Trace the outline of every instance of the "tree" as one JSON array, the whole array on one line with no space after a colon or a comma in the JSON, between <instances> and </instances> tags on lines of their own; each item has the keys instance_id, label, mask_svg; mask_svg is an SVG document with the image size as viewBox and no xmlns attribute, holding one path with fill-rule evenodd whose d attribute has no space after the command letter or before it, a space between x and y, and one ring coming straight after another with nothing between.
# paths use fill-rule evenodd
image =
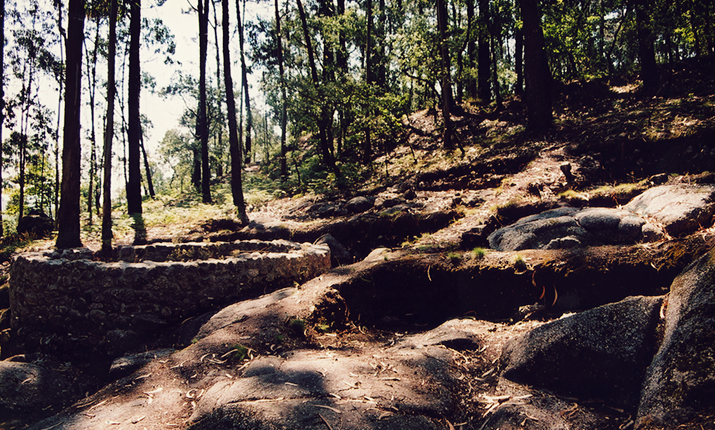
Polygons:
<instances>
[{"instance_id":1,"label":"tree","mask_svg":"<svg viewBox=\"0 0 715 430\"><path fill-rule=\"evenodd\" d=\"M280 167L281 171L281 180L284 184L287 180L288 175L287 164L286 138L287 120L287 95L285 79L283 52L283 36L281 30L281 21L278 0L274 0L275 6L275 10L277 57L279 72L279 81L281 96L281 117L280 121L281 127Z\"/></svg>"},{"instance_id":2,"label":"tree","mask_svg":"<svg viewBox=\"0 0 715 430\"><path fill-rule=\"evenodd\" d=\"M116 89L115 84L116 34L117 12L117 0L111 0L109 25L108 58L107 99L107 105L106 122L104 140L104 171L102 221L102 252L106 255L110 255L112 250L112 222L111 218L112 208L111 194L112 156L112 147L114 131L114 105Z\"/></svg>"},{"instance_id":3,"label":"tree","mask_svg":"<svg viewBox=\"0 0 715 430\"><path fill-rule=\"evenodd\" d=\"M658 88L660 84L659 74L656 59L654 43L655 38L651 28L652 25L649 10L651 7L650 2L646 0L634 0L634 4L638 42L638 56L640 63L640 76L643 82L643 89L648 93L654 93Z\"/></svg>"},{"instance_id":4,"label":"tree","mask_svg":"<svg viewBox=\"0 0 715 430\"><path fill-rule=\"evenodd\" d=\"M141 128L140 103L141 83L140 43L141 35L141 0L130 0L130 38L129 61L128 102L128 178L126 186L128 213L132 215L142 213L140 152Z\"/></svg>"},{"instance_id":5,"label":"tree","mask_svg":"<svg viewBox=\"0 0 715 430\"><path fill-rule=\"evenodd\" d=\"M236 117L236 110L231 69L229 38L229 0L222 0L222 24L224 77L226 92L226 99L229 129L229 145L231 156L231 187L234 204L239 218L243 223L247 224L249 220L246 211L242 187L242 157L240 143L238 140L238 129Z\"/></svg>"},{"instance_id":6,"label":"tree","mask_svg":"<svg viewBox=\"0 0 715 430\"><path fill-rule=\"evenodd\" d=\"M5 28L5 0L0 0L0 41L2 41L2 46L0 46L0 237L4 236L4 231L2 211L2 199L3 179L2 170L4 166L3 160L2 141L2 132L5 115L5 100L4 87L5 83L4 62L4 50Z\"/></svg>"},{"instance_id":7,"label":"tree","mask_svg":"<svg viewBox=\"0 0 715 430\"><path fill-rule=\"evenodd\" d=\"M70 0L68 10L68 34L66 46L66 70L65 117L62 161L63 161L60 205L58 215L58 234L56 245L57 249L64 249L82 246L80 235L80 170L81 156L80 133L80 105L82 68L82 45L84 34L84 0Z\"/></svg>"},{"instance_id":8,"label":"tree","mask_svg":"<svg viewBox=\"0 0 715 430\"><path fill-rule=\"evenodd\" d=\"M253 120L250 101L249 90L247 75L247 69L244 51L244 37L243 32L244 26L241 17L239 0L236 0L237 16L237 22L239 37L239 48L241 65L242 85L245 96L246 116L246 127L245 150L246 163L250 162L252 149L251 136L253 125Z\"/></svg>"},{"instance_id":9,"label":"tree","mask_svg":"<svg viewBox=\"0 0 715 430\"><path fill-rule=\"evenodd\" d=\"M491 66L491 62L489 44L489 0L479 0L478 44L478 90L481 101L488 104L491 100L490 76Z\"/></svg>"},{"instance_id":10,"label":"tree","mask_svg":"<svg viewBox=\"0 0 715 430\"><path fill-rule=\"evenodd\" d=\"M208 41L208 12L209 0L198 0L199 40L200 71L199 86L199 106L197 114L196 129L196 135L200 141L201 149L201 181L202 201L205 203L211 203L210 179L211 175L209 168L209 151L208 146L209 134L207 116L207 97L206 68Z\"/></svg>"},{"instance_id":11,"label":"tree","mask_svg":"<svg viewBox=\"0 0 715 430\"><path fill-rule=\"evenodd\" d=\"M332 119L333 113L325 99L326 94L324 92L318 75L314 52L306 15L301 0L296 0L306 49L308 54L308 63L313 86L318 96L316 101L320 104L317 123L319 134L319 146L324 164L334 173L337 180L342 178L340 170L335 161L332 151L332 144L330 128L332 124Z\"/></svg>"},{"instance_id":12,"label":"tree","mask_svg":"<svg viewBox=\"0 0 715 430\"><path fill-rule=\"evenodd\" d=\"M440 50L442 62L441 77L442 99L442 111L444 124L443 139L443 143L446 148L451 148L453 145L452 137L453 131L453 127L451 119L451 111L453 103L452 95L451 74L451 64L448 46L447 33L447 23L448 19L447 14L446 0L437 0L437 7L438 24L440 37Z\"/></svg>"},{"instance_id":13,"label":"tree","mask_svg":"<svg viewBox=\"0 0 715 430\"><path fill-rule=\"evenodd\" d=\"M543 33L541 25L541 16L538 5L538 0L520 0L523 25L524 41L524 63L526 83L525 95L527 107L528 122L527 127L532 130L536 130L549 127L552 122L551 77L546 56L543 47Z\"/></svg>"}]
</instances>

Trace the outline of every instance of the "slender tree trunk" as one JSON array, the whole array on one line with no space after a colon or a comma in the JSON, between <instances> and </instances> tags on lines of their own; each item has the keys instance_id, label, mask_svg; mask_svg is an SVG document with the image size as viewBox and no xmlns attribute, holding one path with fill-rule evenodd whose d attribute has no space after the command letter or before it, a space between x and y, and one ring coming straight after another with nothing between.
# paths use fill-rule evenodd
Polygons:
<instances>
[{"instance_id":1,"label":"slender tree trunk","mask_svg":"<svg viewBox=\"0 0 715 430\"><path fill-rule=\"evenodd\" d=\"M447 13L446 0L437 0L437 7L438 23L440 38L441 66L442 107L442 111L444 124L443 141L445 148L449 148L453 147L452 135L453 133L453 127L451 119L451 108L453 104L452 98L451 75L451 64L447 40Z\"/></svg>"},{"instance_id":2,"label":"slender tree trunk","mask_svg":"<svg viewBox=\"0 0 715 430\"><path fill-rule=\"evenodd\" d=\"M332 121L332 115L327 114L329 111L324 102L320 109L319 117L317 121L319 132L319 141L320 149L323 161L334 173L337 179L341 179L341 174L330 149L332 142L329 141L329 132L328 134L329 121ZM296 0L301 21L304 39L305 39L311 76L314 86L319 94L319 98L322 99L322 90L317 71L312 43L308 27L306 15L301 0Z\"/></svg>"},{"instance_id":3,"label":"slender tree trunk","mask_svg":"<svg viewBox=\"0 0 715 430\"><path fill-rule=\"evenodd\" d=\"M217 108L217 120L221 125L218 131L215 135L215 148L218 148L216 162L216 174L219 178L223 176L223 127L225 123L225 118L222 111L222 105L221 100L225 99L221 86L222 85L221 72L220 53L222 48L219 42L218 29L219 24L217 19L216 2L212 2L212 7L214 18L214 27L213 25L216 53L215 57L216 63L216 84L218 96Z\"/></svg>"},{"instance_id":4,"label":"slender tree trunk","mask_svg":"<svg viewBox=\"0 0 715 430\"><path fill-rule=\"evenodd\" d=\"M366 0L366 14L367 18L365 57L365 80L368 87L368 96L365 107L366 113L368 117L368 121L366 121L365 136L363 143L363 164L368 166L372 158L371 126L370 126L372 114L371 103L372 85L376 79L373 62L373 44L372 42L374 29L372 0Z\"/></svg>"},{"instance_id":5,"label":"slender tree trunk","mask_svg":"<svg viewBox=\"0 0 715 430\"><path fill-rule=\"evenodd\" d=\"M196 134L200 141L201 147L201 178L202 199L203 203L211 203L210 182L211 175L209 168L208 130L207 111L207 93L206 70L208 39L208 12L209 0L198 0L198 7L200 59L199 100L199 107L196 126L197 130Z\"/></svg>"},{"instance_id":6,"label":"slender tree trunk","mask_svg":"<svg viewBox=\"0 0 715 430\"><path fill-rule=\"evenodd\" d=\"M64 130L62 180L60 205L58 215L59 230L56 245L58 249L81 247L82 243L80 237L80 177L81 155L80 128L80 111L82 52L82 44L84 36L84 0L70 0L69 4L66 72L65 121Z\"/></svg>"},{"instance_id":7,"label":"slender tree trunk","mask_svg":"<svg viewBox=\"0 0 715 430\"><path fill-rule=\"evenodd\" d=\"M61 75L58 78L59 83L58 100L57 113L58 111L55 138L54 156L55 166L54 200L54 211L56 215L59 213L60 178L60 165L59 158L61 117L60 113L61 111L64 89L64 80ZM62 2L58 2L57 5L58 12L57 19L57 24L59 31L61 40L59 45L60 51L60 62L64 64L64 42L67 42L62 24L62 19L63 15L62 10Z\"/></svg>"},{"instance_id":8,"label":"slender tree trunk","mask_svg":"<svg viewBox=\"0 0 715 430\"><path fill-rule=\"evenodd\" d=\"M4 72L4 49L0 49L0 144L2 141L2 131L5 117L4 113L5 109L4 88L5 75ZM0 237L4 237L4 225L2 213L2 186L3 179L2 174L2 170L4 166L3 159L4 155L2 149L2 145L0 145ZM4 40L5 7L5 0L0 0L0 40Z\"/></svg>"},{"instance_id":9,"label":"slender tree trunk","mask_svg":"<svg viewBox=\"0 0 715 430\"><path fill-rule=\"evenodd\" d=\"M523 32L522 28L518 28L515 32L515 68L516 80L514 90L515 94L519 95L523 94L524 79L523 66L523 47L524 41L523 36Z\"/></svg>"},{"instance_id":10,"label":"slender tree trunk","mask_svg":"<svg viewBox=\"0 0 715 430\"><path fill-rule=\"evenodd\" d=\"M500 90L500 87L498 79L498 64L497 60L498 56L498 42L496 37L494 33L496 33L496 29L495 28L490 37L491 42L492 60L493 82L496 105L496 110L500 112L503 108L503 102Z\"/></svg>"},{"instance_id":11,"label":"slender tree trunk","mask_svg":"<svg viewBox=\"0 0 715 430\"><path fill-rule=\"evenodd\" d=\"M147 180L147 185L148 191L150 198L155 199L155 192L153 184L152 176L147 154L144 144L143 134L140 139L140 147L143 159L145 169L145 173Z\"/></svg>"},{"instance_id":12,"label":"slender tree trunk","mask_svg":"<svg viewBox=\"0 0 715 430\"><path fill-rule=\"evenodd\" d=\"M466 86L468 97L473 100L477 98L478 95L477 90L477 82L472 73L476 63L476 44L473 36L474 30L474 24L475 0L467 0L467 17L468 21L467 42L467 64L469 71Z\"/></svg>"},{"instance_id":13,"label":"slender tree trunk","mask_svg":"<svg viewBox=\"0 0 715 430\"><path fill-rule=\"evenodd\" d=\"M91 61L87 61L88 77L91 81L87 83L89 87L90 119L90 141L91 145L90 152L89 180L87 201L88 215L88 221L89 225L93 225L93 191L95 184L96 168L96 141L95 110L96 80L97 64L98 48L100 40L99 36L100 18L96 18L96 24L94 45L91 56Z\"/></svg>"},{"instance_id":14,"label":"slender tree trunk","mask_svg":"<svg viewBox=\"0 0 715 430\"><path fill-rule=\"evenodd\" d=\"M524 52L526 87L526 92L525 96L527 105L528 121L527 127L532 130L536 130L549 127L552 122L552 104L550 92L551 76L546 56L543 47L543 32L541 26L541 17L538 5L538 0L521 0L521 7L524 36Z\"/></svg>"},{"instance_id":15,"label":"slender tree trunk","mask_svg":"<svg viewBox=\"0 0 715 430\"><path fill-rule=\"evenodd\" d=\"M126 190L128 207L128 211L130 215L142 213L140 154L141 125L140 111L141 74L140 51L141 25L141 0L132 0L130 11L130 39L129 62L128 106L128 177Z\"/></svg>"},{"instance_id":16,"label":"slender tree trunk","mask_svg":"<svg viewBox=\"0 0 715 430\"><path fill-rule=\"evenodd\" d=\"M246 115L246 127L245 150L245 162L250 164L251 158L252 144L251 135L253 126L253 122L247 77L247 69L245 60L244 49L243 21L241 17L239 1L236 1L237 11L237 21L239 37L239 44L242 79L242 85L245 97Z\"/></svg>"},{"instance_id":17,"label":"slender tree trunk","mask_svg":"<svg viewBox=\"0 0 715 430\"><path fill-rule=\"evenodd\" d=\"M231 186L233 203L236 207L238 217L243 223L247 224L249 220L246 211L242 187L242 160L241 147L238 137L238 129L236 117L236 110L231 67L229 40L229 0L222 0L222 24L224 78L226 93L226 99L229 130L229 146L231 157Z\"/></svg>"},{"instance_id":18,"label":"slender tree trunk","mask_svg":"<svg viewBox=\"0 0 715 430\"><path fill-rule=\"evenodd\" d=\"M112 158L112 148L114 129L114 106L116 89L115 82L116 35L117 7L118 9L117 0L111 0L109 28L108 53L107 104L107 109L104 142L104 172L102 218L102 251L106 257L111 256L112 248L112 222L111 215L112 211L111 192Z\"/></svg>"},{"instance_id":19,"label":"slender tree trunk","mask_svg":"<svg viewBox=\"0 0 715 430\"><path fill-rule=\"evenodd\" d=\"M478 44L478 87L479 97L482 103L489 103L491 99L490 77L491 71L491 63L489 45L489 0L479 0Z\"/></svg>"},{"instance_id":20,"label":"slender tree trunk","mask_svg":"<svg viewBox=\"0 0 715 430\"><path fill-rule=\"evenodd\" d=\"M280 14L279 5L279 1L275 0L275 13L276 27L277 49L281 95L281 157L280 161L281 175L281 180L284 184L288 179L287 158L286 142L287 120L287 95L284 72L283 49Z\"/></svg>"}]
</instances>

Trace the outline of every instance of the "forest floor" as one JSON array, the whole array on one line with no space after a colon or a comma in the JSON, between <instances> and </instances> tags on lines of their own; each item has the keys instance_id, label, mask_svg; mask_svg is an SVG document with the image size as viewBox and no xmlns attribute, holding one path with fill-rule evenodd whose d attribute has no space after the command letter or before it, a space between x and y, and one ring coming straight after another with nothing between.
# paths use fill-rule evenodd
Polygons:
<instances>
[{"instance_id":1,"label":"forest floor","mask_svg":"<svg viewBox=\"0 0 715 430\"><path fill-rule=\"evenodd\" d=\"M331 233L350 251L352 260L304 286L281 305L284 315L305 315L311 292L322 291L377 273L382 259L396 261L389 269L411 281L409 269L397 268L402 261L438 276L480 268L509 268L518 275L520 258L528 267L563 275L565 268L587 275L594 265L609 268L650 266L664 268L663 277L671 279L689 262L715 245L715 230L710 224L691 236L623 247L601 247L589 251L588 259L549 251L495 252L487 251L482 232L544 210L563 205L618 207L655 184L691 182L715 183L715 176L707 172L715 165L715 83L710 59L672 67L662 93L652 96L640 95L637 82L574 82L560 87L553 128L539 134L526 133L522 104L510 99L501 111L468 106L456 122L461 148L442 149L438 112L419 111L404 120L406 133L373 162L371 175L347 191L270 200L271 189L250 201L251 228L216 229L213 219L235 219L229 205L201 206L194 201L163 198L145 204L144 222L148 241L171 242L202 239L217 240L243 230L242 237L279 238L288 230L292 239L313 241L324 233ZM254 336L250 354L221 366L233 378L253 363L278 355L290 364L291 351L306 354L301 364L325 358L318 354L339 355L343 367L324 371L343 374L360 394L358 412L378 423L400 414L429 416L432 428L485 428L497 410L539 396L549 407L526 410L523 421L504 428L632 428L634 411L610 406L603 400L583 402L509 385L497 378L500 352L508 339L560 316L555 288L536 299L546 306L520 310L516 315L469 320L461 335L437 342L440 324L471 313L445 311L434 318L397 321L357 316L339 329L322 332L313 327L276 345L267 325L285 325L257 312L232 331L225 327L168 359L155 361L140 375L115 381L73 408L85 417L58 414L56 420L43 423L44 429L63 424L81 429L80 421L100 418L117 427L126 417L111 414L136 406L139 398L157 401L163 408L162 415L138 417L137 428L202 427L188 389L185 402L164 403L155 386L167 391L177 383L173 365L186 366L182 373L217 379L216 370L204 362L205 357L225 357L227 344ZM354 196L374 197L386 209L403 204L418 215L414 229L395 229L395 223L368 232L350 227L352 216L339 211ZM362 392L354 380L358 372L347 356L357 354L382 377L390 376L404 396L418 396L412 412L389 402L370 403L379 397L377 383L364 376ZM437 381L420 372L431 367L415 364L404 345L418 345L438 357L447 350L452 373ZM332 403L322 407L321 421L311 424L294 417L302 428L351 428L348 412ZM130 245L135 238L130 219L118 217L115 245ZM99 231L85 227L82 240L89 249L99 250ZM408 289L386 299L388 307L411 300ZM445 387L453 391L454 403L434 400ZM6 423L9 428L25 428L26 417ZM50 249L53 242L37 241L29 249ZM386 248L380 256L362 261L376 248ZM362 304L366 314L385 305ZM268 416L266 402L256 417ZM113 409L98 407L108 401L118 406ZM350 266L352 277L339 270ZM451 407L449 415L436 411ZM458 346L465 338L469 347ZM274 400L288 395L277 393Z\"/></svg>"}]
</instances>

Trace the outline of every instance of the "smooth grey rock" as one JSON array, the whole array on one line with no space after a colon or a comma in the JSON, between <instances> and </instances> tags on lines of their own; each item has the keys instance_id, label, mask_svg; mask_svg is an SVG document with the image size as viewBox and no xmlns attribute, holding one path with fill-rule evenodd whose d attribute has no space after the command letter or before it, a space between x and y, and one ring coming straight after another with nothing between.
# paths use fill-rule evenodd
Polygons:
<instances>
[{"instance_id":1,"label":"smooth grey rock","mask_svg":"<svg viewBox=\"0 0 715 430\"><path fill-rule=\"evenodd\" d=\"M627 298L619 302L602 306L548 323L508 342L501 357L506 366L502 376L515 382L549 389L564 395L586 398L600 398L616 405L633 407L637 404L642 380L656 346L655 329L659 319L659 309L663 297L647 297L640 296Z\"/></svg>"},{"instance_id":2,"label":"smooth grey rock","mask_svg":"<svg viewBox=\"0 0 715 430\"><path fill-rule=\"evenodd\" d=\"M673 282L668 299L665 320L665 330L660 347L647 371L637 416L637 425L672 426L692 420L700 415L711 416L715 410L715 248L688 267Z\"/></svg>"},{"instance_id":3,"label":"smooth grey rock","mask_svg":"<svg viewBox=\"0 0 715 430\"><path fill-rule=\"evenodd\" d=\"M349 213L358 213L363 212L372 208L375 200L362 196L358 196L351 199L346 203L345 208Z\"/></svg>"},{"instance_id":4,"label":"smooth grey rock","mask_svg":"<svg viewBox=\"0 0 715 430\"><path fill-rule=\"evenodd\" d=\"M623 208L638 215L650 216L663 225L668 234L675 236L679 236L691 233L702 227L706 227L712 224L712 218L715 211L715 186L709 185L697 185L679 184L653 187L635 198Z\"/></svg>"}]
</instances>

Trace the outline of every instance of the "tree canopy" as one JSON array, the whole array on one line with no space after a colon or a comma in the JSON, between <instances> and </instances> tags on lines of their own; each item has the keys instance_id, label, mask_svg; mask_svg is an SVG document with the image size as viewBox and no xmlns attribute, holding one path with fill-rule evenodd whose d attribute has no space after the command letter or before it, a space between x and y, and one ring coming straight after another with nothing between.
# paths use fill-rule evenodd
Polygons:
<instances>
[{"instance_id":1,"label":"tree canopy","mask_svg":"<svg viewBox=\"0 0 715 430\"><path fill-rule=\"evenodd\" d=\"M212 202L211 188L231 174L235 178L247 163L257 163L288 192L300 192L319 181L325 189L341 189L371 169L375 157L390 151L400 142L406 114L423 109L433 112L441 125L440 145L457 150L461 138L452 131L452 121L470 113L500 111L505 99L524 100L526 129L537 131L552 127L554 83L638 75L643 93L657 95L663 91L669 64L689 58L715 55L715 0L448 0L432 1L365 0L190 1L183 12L194 16L194 28L175 28L170 14L163 19L142 17L142 9L167 7L162 1L117 2L116 35L110 40L110 1L101 0L72 1L70 10L60 2L30 0L3 3L3 47L2 154L3 192L10 191L3 221L24 216L28 207L63 217L60 199L71 201L72 220L79 219L77 203L83 198L89 213L100 210L102 198L112 190L102 184L112 178L99 173L115 164L114 174L125 186L129 213L141 213L141 199L154 195L154 188L201 192L204 202ZM158 94L185 108L174 128L158 138L158 148L146 148L154 111L140 112L141 93ZM195 56L189 59L178 57L175 31L195 35ZM105 154L100 152L97 135L115 137L117 144ZM157 87L155 74L173 74L171 83ZM190 62L196 70L171 73L171 67ZM243 199L234 196L240 218L246 220ZM60 171L74 179L60 189ZM232 182L234 195L243 191L241 180ZM115 105L109 88L116 89L116 105L109 116L106 107ZM117 72L107 76L107 66L116 62ZM77 26L77 17L84 15L84 26Z\"/></svg>"}]
</instances>

